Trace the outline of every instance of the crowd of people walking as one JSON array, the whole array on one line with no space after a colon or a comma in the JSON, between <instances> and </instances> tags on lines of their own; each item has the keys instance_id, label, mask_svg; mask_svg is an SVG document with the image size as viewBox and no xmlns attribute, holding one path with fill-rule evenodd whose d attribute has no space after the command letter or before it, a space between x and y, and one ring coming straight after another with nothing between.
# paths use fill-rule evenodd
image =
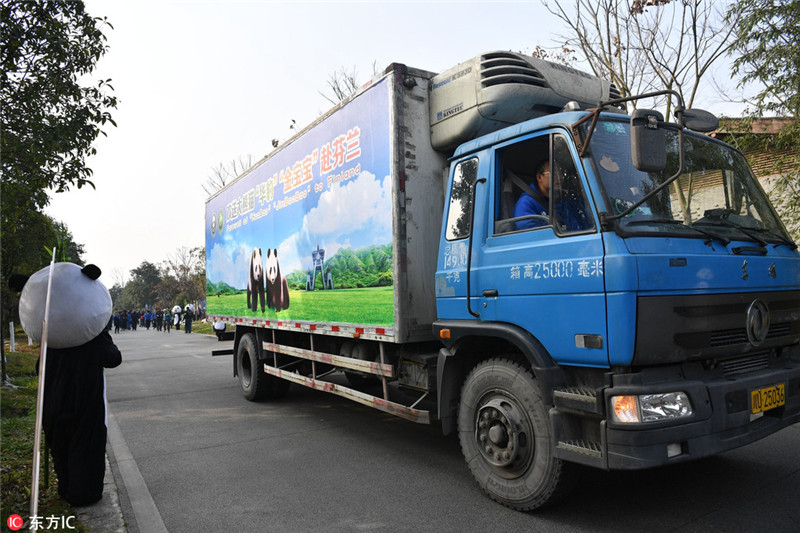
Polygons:
<instances>
[{"instance_id":1,"label":"crowd of people walking","mask_svg":"<svg viewBox=\"0 0 800 533\"><path fill-rule=\"evenodd\" d=\"M120 333L124 331L137 331L139 327L149 331L152 327L154 331L159 331L170 333L173 326L177 331L182 329L187 333L191 333L193 320L200 317L196 316L194 304L188 304L183 308L177 305L170 309L166 308L154 310L149 308L144 310L119 310L112 315L111 322L115 333Z\"/></svg>"}]
</instances>

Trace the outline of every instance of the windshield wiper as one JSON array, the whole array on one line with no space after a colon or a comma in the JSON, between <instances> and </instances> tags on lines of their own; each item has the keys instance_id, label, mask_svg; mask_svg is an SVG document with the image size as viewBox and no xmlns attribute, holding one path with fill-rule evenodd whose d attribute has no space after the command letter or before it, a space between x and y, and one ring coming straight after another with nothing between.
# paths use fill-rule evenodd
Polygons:
<instances>
[{"instance_id":1,"label":"windshield wiper","mask_svg":"<svg viewBox=\"0 0 800 533\"><path fill-rule=\"evenodd\" d=\"M780 244L783 244L793 250L797 249L798 245L792 241L783 236L776 231L765 228L747 228L751 231L754 231L767 234L768 236L780 241Z\"/></svg>"},{"instance_id":2,"label":"windshield wiper","mask_svg":"<svg viewBox=\"0 0 800 533\"><path fill-rule=\"evenodd\" d=\"M727 246L731 241L723 236L697 227L693 225L688 225L681 221L672 219L652 219L648 220L629 221L626 225L666 224L681 226L702 234L710 238L706 243L708 244L711 239L717 240L727 247Z\"/></svg>"},{"instance_id":3,"label":"windshield wiper","mask_svg":"<svg viewBox=\"0 0 800 533\"><path fill-rule=\"evenodd\" d=\"M761 246L766 247L769 243L760 237L751 233L752 228L747 228L726 219L719 219L721 223L703 222L699 222L695 223L695 226L700 225L706 226L729 227L737 229Z\"/></svg>"},{"instance_id":4,"label":"windshield wiper","mask_svg":"<svg viewBox=\"0 0 800 533\"><path fill-rule=\"evenodd\" d=\"M761 246L766 247L768 242L749 232L755 232L766 233L770 236L778 240L783 244L794 250L798 248L797 244L778 233L773 230L765 228L749 228L736 223L728 219L729 214L733 214L733 210L721 208L708 210L704 214L704 218L718 220L723 223L697 221L699 222L695 224L700 224L714 226L732 227L738 229L754 240Z\"/></svg>"}]
</instances>

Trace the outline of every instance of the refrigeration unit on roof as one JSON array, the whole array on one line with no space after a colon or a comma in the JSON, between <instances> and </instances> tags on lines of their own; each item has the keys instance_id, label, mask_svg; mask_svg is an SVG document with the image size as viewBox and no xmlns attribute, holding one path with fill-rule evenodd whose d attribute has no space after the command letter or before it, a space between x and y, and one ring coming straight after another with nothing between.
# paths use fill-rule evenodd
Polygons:
<instances>
[{"instance_id":1,"label":"refrigeration unit on roof","mask_svg":"<svg viewBox=\"0 0 800 533\"><path fill-rule=\"evenodd\" d=\"M493 52L480 55L435 76L431 79L430 101L431 143L436 150L448 150L465 141L513 124L561 111L568 102L575 101L583 108L595 107L599 102L620 97L615 86L609 82L567 66L511 52Z\"/></svg>"}]
</instances>

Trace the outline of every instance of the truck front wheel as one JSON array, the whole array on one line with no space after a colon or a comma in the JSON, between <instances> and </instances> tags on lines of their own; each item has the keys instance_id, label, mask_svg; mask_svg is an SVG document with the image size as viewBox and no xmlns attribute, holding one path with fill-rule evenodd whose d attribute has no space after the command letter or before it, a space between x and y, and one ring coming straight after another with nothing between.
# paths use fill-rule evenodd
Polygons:
<instances>
[{"instance_id":1,"label":"truck front wheel","mask_svg":"<svg viewBox=\"0 0 800 533\"><path fill-rule=\"evenodd\" d=\"M472 370L463 385L458 416L459 437L463 454L474 477L485 493L494 500L515 510L530 511L552 502L568 490L573 472L570 465L554 457L547 409L542 399L537 381L529 370L507 359L495 358L482 362Z\"/></svg>"}]
</instances>

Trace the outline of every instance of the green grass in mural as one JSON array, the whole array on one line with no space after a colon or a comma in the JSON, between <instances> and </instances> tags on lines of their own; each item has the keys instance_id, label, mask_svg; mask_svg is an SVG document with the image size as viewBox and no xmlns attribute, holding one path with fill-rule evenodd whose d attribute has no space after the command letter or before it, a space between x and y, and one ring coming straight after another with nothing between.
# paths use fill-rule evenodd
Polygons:
<instances>
[{"instance_id":1,"label":"green grass in mural","mask_svg":"<svg viewBox=\"0 0 800 533\"><path fill-rule=\"evenodd\" d=\"M357 289L303 291L289 290L290 308L278 313L268 308L261 314L260 303L257 313L247 308L246 292L235 294L209 295L207 302L207 314L212 315L257 317L257 318L362 324L391 326L393 321L393 287L373 287L369 288Z\"/></svg>"}]
</instances>

